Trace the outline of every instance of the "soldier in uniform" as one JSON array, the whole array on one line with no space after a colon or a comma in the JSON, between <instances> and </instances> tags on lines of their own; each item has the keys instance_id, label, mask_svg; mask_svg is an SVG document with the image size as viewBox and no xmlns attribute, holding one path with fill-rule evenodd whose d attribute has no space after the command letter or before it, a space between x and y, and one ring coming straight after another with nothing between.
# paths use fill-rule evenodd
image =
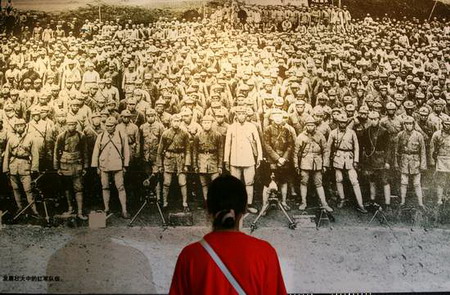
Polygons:
<instances>
[{"instance_id":1,"label":"soldier in uniform","mask_svg":"<svg viewBox=\"0 0 450 295\"><path fill-rule=\"evenodd\" d=\"M322 176L325 169L323 165L324 162L325 150L327 148L325 136L322 133L317 131L316 120L312 117L308 117L305 121L305 130L296 137L294 155L294 165L300 177L300 191L302 202L298 210L305 210L307 206L307 190L310 177L312 177L322 207L329 212L334 211L328 204L326 200L325 193L322 182Z\"/></svg>"},{"instance_id":2,"label":"soldier in uniform","mask_svg":"<svg viewBox=\"0 0 450 295\"><path fill-rule=\"evenodd\" d=\"M87 195L97 199L102 198L101 193L101 184L100 179L95 167L91 167L90 165L92 162L92 156L96 140L99 135L104 132L105 128L101 121L101 116L99 112L94 112L91 116L91 124L86 127L83 132L85 137L86 144L88 156L88 170L85 176L84 186L86 189L86 193Z\"/></svg>"},{"instance_id":3,"label":"soldier in uniform","mask_svg":"<svg viewBox=\"0 0 450 295\"><path fill-rule=\"evenodd\" d=\"M206 115L201 119L203 130L195 135L193 141L193 167L195 173L199 173L200 181L202 187L203 197L206 202L207 196L207 189L210 182L222 174L223 152L223 142L221 134L213 129L212 130L213 117L209 115Z\"/></svg>"},{"instance_id":4,"label":"soldier in uniform","mask_svg":"<svg viewBox=\"0 0 450 295\"><path fill-rule=\"evenodd\" d=\"M405 130L399 133L397 143L396 141L395 150L394 167L401 172L401 185L400 189L401 197L401 206L405 204L407 189L410 177L412 177L414 187L418 200L418 205L423 208L423 200L421 182L421 172L426 170L427 166L426 159L426 151L424 139L422 134L414 129L414 119L411 117L406 117L403 123Z\"/></svg>"},{"instance_id":5,"label":"soldier in uniform","mask_svg":"<svg viewBox=\"0 0 450 295\"><path fill-rule=\"evenodd\" d=\"M182 203L184 212L189 212L190 210L188 206L187 199L186 174L191 163L191 154L189 142L189 133L180 127L181 119L180 115L176 114L171 117L171 127L163 133L158 147L157 156L157 166L160 173L163 173L163 208L168 207L168 201L169 189L173 176L177 176L182 198Z\"/></svg>"},{"instance_id":6,"label":"soldier in uniform","mask_svg":"<svg viewBox=\"0 0 450 295\"><path fill-rule=\"evenodd\" d=\"M365 173L368 177L370 190L370 200L375 202L376 192L376 184L380 182L383 186L384 191L385 205L389 207L390 203L391 191L389 181L388 182L389 176L388 172L390 168L391 146L386 143L390 142L388 131L380 125L380 114L373 111L369 113L368 118L371 125L366 129L364 131L361 136L362 156L362 164Z\"/></svg>"},{"instance_id":7,"label":"soldier in uniform","mask_svg":"<svg viewBox=\"0 0 450 295\"><path fill-rule=\"evenodd\" d=\"M437 196L437 204L442 206L444 195L444 186L450 182L450 118L444 118L442 122L442 129L435 132L432 137L430 145L430 166L435 167L436 174Z\"/></svg>"},{"instance_id":8,"label":"soldier in uniform","mask_svg":"<svg viewBox=\"0 0 450 295\"><path fill-rule=\"evenodd\" d=\"M162 123L156 120L157 113L154 109L150 108L146 110L146 118L147 122L141 125L139 129L140 133L141 147L141 156L143 168L144 173L146 173L148 177L154 174L158 173L156 164L158 147L160 141L163 133L165 129ZM160 201L160 194L161 184L159 180L157 183L156 192L157 200Z\"/></svg>"},{"instance_id":9,"label":"soldier in uniform","mask_svg":"<svg viewBox=\"0 0 450 295\"><path fill-rule=\"evenodd\" d=\"M356 169L358 169L359 159L359 143L356 134L353 130L347 128L347 124L348 120L345 114L339 114L336 118L338 122L338 128L332 130L328 139L327 146L325 150L324 165L327 168L331 167L335 169L336 185L340 201L338 205L339 209L343 207L345 201L345 197L343 181L343 173L347 172L354 191L358 206L357 210L362 213L367 213L367 211L363 205L361 192Z\"/></svg>"},{"instance_id":10,"label":"soldier in uniform","mask_svg":"<svg viewBox=\"0 0 450 295\"><path fill-rule=\"evenodd\" d=\"M121 113L121 118L122 122L115 127L120 130L124 134L128 135L128 142L130 154L130 159L129 168L125 176L125 186L128 198L135 199L136 189L142 182L138 174L140 168L139 164L140 148L140 134L138 126L131 122L130 123L131 113L129 110L123 110Z\"/></svg>"},{"instance_id":11,"label":"soldier in uniform","mask_svg":"<svg viewBox=\"0 0 450 295\"><path fill-rule=\"evenodd\" d=\"M105 127L105 131L98 136L94 146L92 157L92 162L91 167L96 168L101 180L105 212L109 213L110 189L110 178L113 178L117 189L120 202L122 209L122 217L126 219L130 218L127 210L126 201L127 203L126 193L124 185L124 175L129 165L130 155L128 141L128 136L118 129L116 129L117 121L114 117L110 117L106 120Z\"/></svg>"},{"instance_id":12,"label":"soldier in uniform","mask_svg":"<svg viewBox=\"0 0 450 295\"><path fill-rule=\"evenodd\" d=\"M35 142L33 136L25 132L26 126L25 120L21 119L16 119L14 125L15 133L10 134L5 150L3 162L3 172L9 175L10 182L12 187L18 211L21 211L23 207L21 199L20 184L24 190L28 203L33 202L33 197L31 189L31 175L39 172L39 151L38 146ZM38 212L34 203L31 207L34 214L38 216Z\"/></svg>"},{"instance_id":13,"label":"soldier in uniform","mask_svg":"<svg viewBox=\"0 0 450 295\"><path fill-rule=\"evenodd\" d=\"M292 135L289 129L284 123L282 110L271 112L271 123L265 130L263 135L265 152L266 151L271 171L275 176L276 183L281 192L282 200L281 204L286 210L290 210L290 208L287 204L287 200L289 167L289 163L292 158L292 154L294 146L294 143ZM266 192L263 192L263 207L267 204L268 196Z\"/></svg>"},{"instance_id":14,"label":"soldier in uniform","mask_svg":"<svg viewBox=\"0 0 450 295\"><path fill-rule=\"evenodd\" d=\"M83 220L87 220L87 217L83 213L83 184L82 177L86 172L89 165L86 142L84 134L76 130L77 122L75 118L69 116L66 121L67 126L67 130L58 135L55 146L54 157L54 168L61 177L65 193L68 203L68 213L71 214L73 210L72 199L72 194L74 192L77 206L77 217Z\"/></svg>"},{"instance_id":15,"label":"soldier in uniform","mask_svg":"<svg viewBox=\"0 0 450 295\"><path fill-rule=\"evenodd\" d=\"M224 164L227 170L234 176L240 179L244 178L244 183L245 183L248 196L248 205L247 210L253 214L259 213L257 209L253 207L253 188L255 173L255 167L258 168L262 159L262 147L257 128L253 123L246 121L247 113L247 107L240 106L236 110L237 121L232 124L228 127L225 141Z\"/></svg>"}]
</instances>

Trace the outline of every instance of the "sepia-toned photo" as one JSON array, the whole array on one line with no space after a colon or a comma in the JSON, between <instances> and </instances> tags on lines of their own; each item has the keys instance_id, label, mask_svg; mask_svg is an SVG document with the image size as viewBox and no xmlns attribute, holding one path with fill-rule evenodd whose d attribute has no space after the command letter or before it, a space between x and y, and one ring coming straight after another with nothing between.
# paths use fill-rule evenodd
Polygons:
<instances>
[{"instance_id":1,"label":"sepia-toned photo","mask_svg":"<svg viewBox=\"0 0 450 295\"><path fill-rule=\"evenodd\" d=\"M278 294L297 293L377 292L450 292L450 0L171 0L0 0L0 258L0 293ZM232 230L271 243L252 251L225 235L215 244L205 237L218 230ZM200 264L183 260L190 246L199 241L220 277L200 275ZM227 185L237 178L242 186L243 206L232 207L238 189ZM233 263L222 260L234 250L247 258ZM255 260L255 275L234 275ZM229 289L216 289L215 281L226 277ZM263 269L270 259L280 272ZM204 241L223 248L217 255ZM190 289L194 281L187 273L198 280L198 288Z\"/></svg>"}]
</instances>

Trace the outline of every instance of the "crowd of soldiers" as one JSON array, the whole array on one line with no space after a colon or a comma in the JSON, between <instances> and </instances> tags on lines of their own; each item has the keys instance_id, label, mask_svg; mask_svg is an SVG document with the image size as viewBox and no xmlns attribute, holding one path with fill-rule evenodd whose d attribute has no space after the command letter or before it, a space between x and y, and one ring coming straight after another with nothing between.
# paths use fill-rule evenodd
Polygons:
<instances>
[{"instance_id":1,"label":"crowd of soldiers","mask_svg":"<svg viewBox=\"0 0 450 295\"><path fill-rule=\"evenodd\" d=\"M352 18L351 14L345 5L341 8L332 5L318 4L312 3L309 7L305 4L301 5L261 5L247 4L241 1L232 1L225 8L216 11L212 14L211 19L218 22L228 21L232 23L235 28L239 27L248 32L298 32L303 33L309 30L317 32L329 31L340 32L344 32L352 30ZM367 22L370 18L370 14L368 14Z\"/></svg>"},{"instance_id":2,"label":"crowd of soldiers","mask_svg":"<svg viewBox=\"0 0 450 295\"><path fill-rule=\"evenodd\" d=\"M437 205L445 200L444 185L450 178L450 137L449 22L444 20L425 21L384 18L380 20L349 20L352 30L297 30L289 32L250 32L234 25L233 19L219 17L227 14L229 7L222 7L209 18L184 21L162 18L146 25L117 20L53 21L42 27L37 20L16 34L2 35L0 61L0 150L3 176L7 175L19 211L23 208L23 192L28 202L33 202L31 181L42 173L59 177L68 203L68 211L85 220L83 196L102 192L105 212L110 210L111 184L116 186L124 219L129 217L127 199L139 197L142 181L137 175L144 172L146 177L160 174L155 193L165 209L168 205L172 181L177 180L184 211L190 211L188 203L198 187L205 199L207 184L222 173L231 173L244 181L248 194L248 212L258 213L254 200L262 197L254 190L256 178L263 184L263 206L267 201L267 186L271 179L275 180L285 209L289 210L299 192L301 199L299 210L306 209L309 182L315 187L319 205L331 213L330 192L337 190L337 207L342 208L348 199L344 179L348 177L360 212L367 213L366 204L377 199L377 186L383 186L383 206L391 208L391 188L399 183L400 205L405 205L408 183L412 179L418 206L423 207L422 174L428 186L436 183ZM368 184L369 198L363 198L360 181ZM270 173L263 173L261 167L270 168ZM33 214L39 214L33 204Z\"/></svg>"}]
</instances>

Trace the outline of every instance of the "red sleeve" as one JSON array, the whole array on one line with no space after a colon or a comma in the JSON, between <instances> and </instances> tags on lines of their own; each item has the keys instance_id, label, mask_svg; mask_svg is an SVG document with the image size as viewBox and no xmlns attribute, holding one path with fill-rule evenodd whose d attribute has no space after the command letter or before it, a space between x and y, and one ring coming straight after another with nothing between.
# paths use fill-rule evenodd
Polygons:
<instances>
[{"instance_id":1,"label":"red sleeve","mask_svg":"<svg viewBox=\"0 0 450 295\"><path fill-rule=\"evenodd\" d=\"M175 269L170 288L169 295L187 294L189 293L189 289L188 276L185 274L188 272L187 267L186 260L185 249L183 249L179 256L176 264Z\"/></svg>"},{"instance_id":2,"label":"red sleeve","mask_svg":"<svg viewBox=\"0 0 450 295\"><path fill-rule=\"evenodd\" d=\"M270 255L270 259L269 259L267 268L266 269L266 274L265 285L263 290L267 290L266 294L275 294L279 295L283 294L287 294L283 278L279 261L276 251L271 245L270 247L272 250L273 255Z\"/></svg>"}]
</instances>

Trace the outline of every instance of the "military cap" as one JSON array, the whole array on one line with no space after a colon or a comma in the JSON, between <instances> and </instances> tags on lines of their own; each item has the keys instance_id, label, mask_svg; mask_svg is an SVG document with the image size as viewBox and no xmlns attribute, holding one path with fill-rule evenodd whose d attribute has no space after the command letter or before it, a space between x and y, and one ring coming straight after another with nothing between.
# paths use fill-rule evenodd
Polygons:
<instances>
[{"instance_id":1,"label":"military cap","mask_svg":"<svg viewBox=\"0 0 450 295\"><path fill-rule=\"evenodd\" d=\"M419 114L422 115L429 115L430 111L429 110L427 107L424 106L419 109Z\"/></svg>"},{"instance_id":2,"label":"military cap","mask_svg":"<svg viewBox=\"0 0 450 295\"><path fill-rule=\"evenodd\" d=\"M416 98L418 99L422 99L425 98L425 94L421 92L419 92L416 94Z\"/></svg>"},{"instance_id":3,"label":"military cap","mask_svg":"<svg viewBox=\"0 0 450 295\"><path fill-rule=\"evenodd\" d=\"M240 90L249 91L250 89L249 85L245 84L241 85L243 86L240 86L239 90L240 88Z\"/></svg>"},{"instance_id":4,"label":"military cap","mask_svg":"<svg viewBox=\"0 0 450 295\"><path fill-rule=\"evenodd\" d=\"M50 111L50 107L45 105L46 106L41 106L40 108L40 112L49 112Z\"/></svg>"},{"instance_id":5,"label":"military cap","mask_svg":"<svg viewBox=\"0 0 450 295\"><path fill-rule=\"evenodd\" d=\"M247 111L247 107L243 106L237 106L235 110L236 113L245 113Z\"/></svg>"},{"instance_id":6,"label":"military cap","mask_svg":"<svg viewBox=\"0 0 450 295\"><path fill-rule=\"evenodd\" d=\"M159 99L155 102L155 106L158 105L165 105L165 101L163 99Z\"/></svg>"},{"instance_id":7,"label":"military cap","mask_svg":"<svg viewBox=\"0 0 450 295\"><path fill-rule=\"evenodd\" d=\"M77 99L72 99L70 102L71 105L80 105L81 103L81 101Z\"/></svg>"},{"instance_id":8,"label":"military cap","mask_svg":"<svg viewBox=\"0 0 450 295\"><path fill-rule=\"evenodd\" d=\"M403 103L403 104L405 108L410 109L415 107L415 105L413 101L409 100L408 100Z\"/></svg>"},{"instance_id":9,"label":"military cap","mask_svg":"<svg viewBox=\"0 0 450 295\"><path fill-rule=\"evenodd\" d=\"M336 120L339 122L348 122L348 119L346 114L344 113L340 113L340 114L336 116Z\"/></svg>"},{"instance_id":10,"label":"military cap","mask_svg":"<svg viewBox=\"0 0 450 295\"><path fill-rule=\"evenodd\" d=\"M381 103L379 101L375 101L373 104L373 108L382 108L383 107Z\"/></svg>"},{"instance_id":11,"label":"military cap","mask_svg":"<svg viewBox=\"0 0 450 295\"><path fill-rule=\"evenodd\" d=\"M282 106L284 105L284 101L283 98L279 97L278 97L274 100L274 104L277 106Z\"/></svg>"},{"instance_id":12,"label":"military cap","mask_svg":"<svg viewBox=\"0 0 450 295\"><path fill-rule=\"evenodd\" d=\"M442 89L438 86L434 86L432 89L433 92L436 92L434 91L440 92L441 90Z\"/></svg>"},{"instance_id":13,"label":"military cap","mask_svg":"<svg viewBox=\"0 0 450 295\"><path fill-rule=\"evenodd\" d=\"M372 119L379 118L380 116L379 112L375 111L371 111L370 113L369 111L368 118Z\"/></svg>"},{"instance_id":14,"label":"military cap","mask_svg":"<svg viewBox=\"0 0 450 295\"><path fill-rule=\"evenodd\" d=\"M313 110L313 114L319 116L323 116L323 114L324 112L322 107L318 105L314 107Z\"/></svg>"},{"instance_id":15,"label":"military cap","mask_svg":"<svg viewBox=\"0 0 450 295\"><path fill-rule=\"evenodd\" d=\"M217 108L221 107L222 103L221 105L221 102L217 101L213 101L212 103L211 101L211 107L213 108Z\"/></svg>"},{"instance_id":16,"label":"military cap","mask_svg":"<svg viewBox=\"0 0 450 295\"><path fill-rule=\"evenodd\" d=\"M180 112L180 114L181 116L192 115L192 111L188 108L184 108L182 112Z\"/></svg>"},{"instance_id":17,"label":"military cap","mask_svg":"<svg viewBox=\"0 0 450 295\"><path fill-rule=\"evenodd\" d=\"M362 114L368 114L369 112L369 108L365 105L364 105L360 107L358 112Z\"/></svg>"},{"instance_id":18,"label":"military cap","mask_svg":"<svg viewBox=\"0 0 450 295\"><path fill-rule=\"evenodd\" d=\"M438 105L445 106L446 104L446 102L442 99L436 99L438 100L434 100L434 105Z\"/></svg>"},{"instance_id":19,"label":"military cap","mask_svg":"<svg viewBox=\"0 0 450 295\"><path fill-rule=\"evenodd\" d=\"M266 94L263 96L264 100L274 100L274 96L272 94L268 93L269 94Z\"/></svg>"},{"instance_id":20,"label":"military cap","mask_svg":"<svg viewBox=\"0 0 450 295\"><path fill-rule=\"evenodd\" d=\"M91 116L91 118L101 117L101 114L98 112L93 112Z\"/></svg>"},{"instance_id":21,"label":"military cap","mask_svg":"<svg viewBox=\"0 0 450 295\"><path fill-rule=\"evenodd\" d=\"M107 118L105 124L106 125L116 125L117 123L117 119L115 117L111 116Z\"/></svg>"},{"instance_id":22,"label":"military cap","mask_svg":"<svg viewBox=\"0 0 450 295\"><path fill-rule=\"evenodd\" d=\"M352 78L349 82L350 83L358 83L358 80L356 78Z\"/></svg>"},{"instance_id":23,"label":"military cap","mask_svg":"<svg viewBox=\"0 0 450 295\"><path fill-rule=\"evenodd\" d=\"M316 124L316 121L313 116L308 116L305 120L305 125L312 124Z\"/></svg>"},{"instance_id":24,"label":"military cap","mask_svg":"<svg viewBox=\"0 0 450 295\"><path fill-rule=\"evenodd\" d=\"M442 120L442 124L447 124L445 125L450 124L450 116L445 116Z\"/></svg>"},{"instance_id":25,"label":"military cap","mask_svg":"<svg viewBox=\"0 0 450 295\"><path fill-rule=\"evenodd\" d=\"M223 109L217 109L219 110L215 111L215 116L218 117L225 117L226 115L226 111Z\"/></svg>"},{"instance_id":26,"label":"military cap","mask_svg":"<svg viewBox=\"0 0 450 295\"><path fill-rule=\"evenodd\" d=\"M33 107L30 112L31 115L39 115L40 113L40 109L37 107Z\"/></svg>"},{"instance_id":27,"label":"military cap","mask_svg":"<svg viewBox=\"0 0 450 295\"><path fill-rule=\"evenodd\" d=\"M355 111L356 109L354 105L353 104L349 104L345 106L345 110L348 111Z\"/></svg>"},{"instance_id":28,"label":"military cap","mask_svg":"<svg viewBox=\"0 0 450 295\"><path fill-rule=\"evenodd\" d=\"M6 103L4 106L4 110L5 112L8 111L12 111L14 110L14 106L10 103Z\"/></svg>"},{"instance_id":29,"label":"military cap","mask_svg":"<svg viewBox=\"0 0 450 295\"><path fill-rule=\"evenodd\" d=\"M392 102L388 102L385 107L387 110L396 110L397 108L397 106Z\"/></svg>"},{"instance_id":30,"label":"military cap","mask_svg":"<svg viewBox=\"0 0 450 295\"><path fill-rule=\"evenodd\" d=\"M73 116L67 116L66 120L66 124L77 124L77 121L75 117Z\"/></svg>"},{"instance_id":31,"label":"military cap","mask_svg":"<svg viewBox=\"0 0 450 295\"><path fill-rule=\"evenodd\" d=\"M331 96L331 95L336 96L337 94L335 89L331 89L328 91L328 95Z\"/></svg>"},{"instance_id":32,"label":"military cap","mask_svg":"<svg viewBox=\"0 0 450 295\"><path fill-rule=\"evenodd\" d=\"M210 115L206 115L204 116L203 117L201 121L203 122L206 121L212 121L210 122L214 121L214 118Z\"/></svg>"},{"instance_id":33,"label":"military cap","mask_svg":"<svg viewBox=\"0 0 450 295\"><path fill-rule=\"evenodd\" d=\"M106 83L106 79L101 79L97 82L100 84L105 84Z\"/></svg>"},{"instance_id":34,"label":"military cap","mask_svg":"<svg viewBox=\"0 0 450 295\"><path fill-rule=\"evenodd\" d=\"M296 107L298 105L304 105L307 103L302 99L298 99L300 100L296 100L295 103Z\"/></svg>"},{"instance_id":35,"label":"military cap","mask_svg":"<svg viewBox=\"0 0 450 295\"><path fill-rule=\"evenodd\" d=\"M404 117L403 123L406 124L410 124L414 123L414 118L411 116L408 116Z\"/></svg>"},{"instance_id":36,"label":"military cap","mask_svg":"<svg viewBox=\"0 0 450 295\"><path fill-rule=\"evenodd\" d=\"M130 117L131 116L131 112L130 111L126 109L127 110L123 110L121 113L121 116L124 117Z\"/></svg>"},{"instance_id":37,"label":"military cap","mask_svg":"<svg viewBox=\"0 0 450 295\"><path fill-rule=\"evenodd\" d=\"M380 90L382 89L386 90L387 89L387 85L382 84L379 86Z\"/></svg>"},{"instance_id":38,"label":"military cap","mask_svg":"<svg viewBox=\"0 0 450 295\"><path fill-rule=\"evenodd\" d=\"M103 109L100 113L102 115L109 115L109 111L107 109Z\"/></svg>"},{"instance_id":39,"label":"military cap","mask_svg":"<svg viewBox=\"0 0 450 295\"><path fill-rule=\"evenodd\" d=\"M20 118L19 118L15 120L14 123L15 126L20 125L26 125L26 123L24 119Z\"/></svg>"},{"instance_id":40,"label":"military cap","mask_svg":"<svg viewBox=\"0 0 450 295\"><path fill-rule=\"evenodd\" d=\"M175 114L171 116L171 121L177 120L181 120L181 118L180 114Z\"/></svg>"},{"instance_id":41,"label":"military cap","mask_svg":"<svg viewBox=\"0 0 450 295\"><path fill-rule=\"evenodd\" d=\"M195 103L194 99L193 99L189 96L187 97L183 100L185 104L193 104Z\"/></svg>"},{"instance_id":42,"label":"military cap","mask_svg":"<svg viewBox=\"0 0 450 295\"><path fill-rule=\"evenodd\" d=\"M409 90L416 90L416 86L413 84L409 84L407 88Z\"/></svg>"},{"instance_id":43,"label":"military cap","mask_svg":"<svg viewBox=\"0 0 450 295\"><path fill-rule=\"evenodd\" d=\"M322 92L317 95L317 100L326 100L330 99L328 97L325 93Z\"/></svg>"}]
</instances>

